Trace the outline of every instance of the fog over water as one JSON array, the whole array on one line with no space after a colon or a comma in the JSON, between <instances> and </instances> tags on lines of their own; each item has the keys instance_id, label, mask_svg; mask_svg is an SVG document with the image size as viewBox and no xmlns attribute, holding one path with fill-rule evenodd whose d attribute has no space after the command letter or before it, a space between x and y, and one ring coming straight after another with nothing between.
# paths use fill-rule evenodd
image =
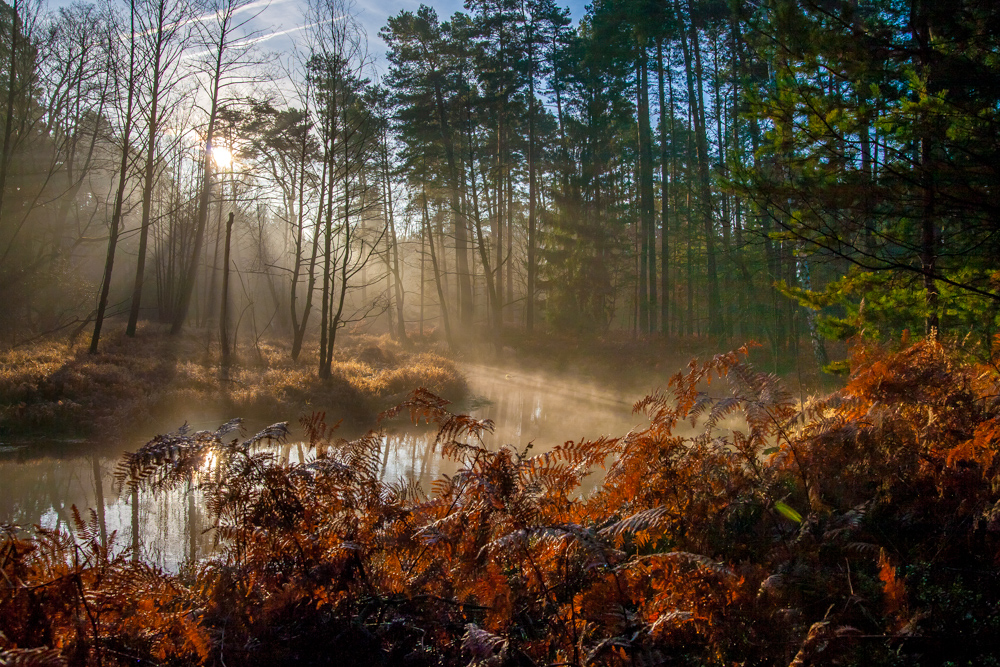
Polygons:
<instances>
[{"instance_id":1,"label":"fog over water","mask_svg":"<svg viewBox=\"0 0 1000 667\"><path fill-rule=\"evenodd\" d=\"M0 448L0 522L57 527L73 527L73 505L86 515L94 507L98 522L104 522L108 536L117 532L116 543L120 548L128 547L137 531L143 555L158 565L174 571L189 558L203 556L212 549L213 539L198 491L139 492L136 504L114 486L113 474L119 452L140 447L141 441L120 443L116 448L99 442L45 443ZM638 397L569 375L552 375L468 363L461 368L469 382L470 394L465 404L452 406L452 410L495 421L496 430L483 441L492 450L508 444L522 451L531 442L531 454L542 453L569 440L594 439L601 436L621 436L633 428L649 424L642 415L632 415L631 406ZM386 442L382 470L383 479L417 480L426 491L432 480L457 471L458 463L442 459L433 428L412 426L402 416L386 425ZM289 443L276 448L278 455L292 462L307 454L296 440L302 434L294 425ZM192 412L191 426L195 429L214 429L228 418ZM54 450L55 446L74 455L37 455L37 449ZM252 421L246 424L251 432L264 425ZM357 433L341 433L348 438Z\"/></svg>"}]
</instances>

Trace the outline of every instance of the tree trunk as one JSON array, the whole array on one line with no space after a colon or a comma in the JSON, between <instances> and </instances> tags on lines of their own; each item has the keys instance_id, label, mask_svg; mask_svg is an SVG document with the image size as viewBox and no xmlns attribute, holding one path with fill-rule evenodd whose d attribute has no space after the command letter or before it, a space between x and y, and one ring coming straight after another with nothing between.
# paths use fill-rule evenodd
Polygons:
<instances>
[{"instance_id":1,"label":"tree trunk","mask_svg":"<svg viewBox=\"0 0 1000 667\"><path fill-rule=\"evenodd\" d=\"M392 277L396 311L397 339L403 342L407 340L404 312L404 293L399 255L398 241L395 224L392 194L392 186L390 178L388 144L388 138L383 132L382 141L382 175L384 191L383 196L385 217L389 235L388 242L387 259ZM390 329L392 323L390 314Z\"/></svg>"},{"instance_id":2,"label":"tree trunk","mask_svg":"<svg viewBox=\"0 0 1000 667\"><path fill-rule=\"evenodd\" d=\"M122 142L122 149L117 188L112 216L110 233L102 284L95 321L95 325L89 350L90 354L97 354L102 326L106 311L112 276L117 243L119 237L127 176L128 174L134 93L135 63L134 51L135 47L135 8L134 1L130 3L130 42L129 71L127 82L128 88Z\"/></svg>"},{"instance_id":3,"label":"tree trunk","mask_svg":"<svg viewBox=\"0 0 1000 667\"><path fill-rule=\"evenodd\" d=\"M495 191L495 208L496 214L494 226L496 279L496 288L500 318L493 324L499 331L503 326L503 307L504 301L503 278L504 273L503 248L504 193L503 160L504 143L503 138L503 124L498 119L497 130L497 145Z\"/></svg>"},{"instance_id":4,"label":"tree trunk","mask_svg":"<svg viewBox=\"0 0 1000 667\"><path fill-rule=\"evenodd\" d=\"M144 173L142 203L142 214L136 272L126 333L130 337L135 337L141 303L149 229L151 220L152 194L155 178L156 156L156 142L159 130L159 121L158 108L162 70L162 53L165 23L165 1L161 1L158 6L158 17L153 60L151 65L152 85L148 126L148 140Z\"/></svg>"},{"instance_id":5,"label":"tree trunk","mask_svg":"<svg viewBox=\"0 0 1000 667\"><path fill-rule=\"evenodd\" d=\"M324 236L323 267L323 283L322 287L318 376L322 379L327 379L331 376L332 366L332 360L327 358L327 342L331 305L332 257L333 201L333 186L335 166L334 161L333 137L327 137L324 160L328 161L330 174L327 186L327 199L326 222L323 232ZM333 133L334 120L329 120L328 134Z\"/></svg>"},{"instance_id":6,"label":"tree trunk","mask_svg":"<svg viewBox=\"0 0 1000 667\"><path fill-rule=\"evenodd\" d=\"M213 161L212 152L222 79L224 52L230 24L227 19L222 25L222 31L216 44L215 65L213 74L208 123L206 134L203 164L203 176L199 203L194 242L187 266L183 268L183 274L181 278L179 299L170 330L172 336L180 333L185 323L193 293L203 246L208 216L208 210L211 197L213 173Z\"/></svg>"},{"instance_id":7,"label":"tree trunk","mask_svg":"<svg viewBox=\"0 0 1000 667\"><path fill-rule=\"evenodd\" d=\"M11 35L7 93L6 117L4 127L3 143L0 149L0 216L4 215L3 210L9 165L13 151L12 140L14 124L14 107L17 94L17 70L18 38L20 30L20 16L21 2L17 0L12 0L11 11Z\"/></svg>"},{"instance_id":8,"label":"tree trunk","mask_svg":"<svg viewBox=\"0 0 1000 667\"><path fill-rule=\"evenodd\" d=\"M639 192L641 225L639 299L639 328L645 334L656 330L656 316L655 312L656 294L655 230L654 213L653 173L648 85L647 54L644 45L637 49L638 113L639 163Z\"/></svg>"},{"instance_id":9,"label":"tree trunk","mask_svg":"<svg viewBox=\"0 0 1000 667\"><path fill-rule=\"evenodd\" d=\"M511 174L511 170L508 163L506 171L506 194L507 198L506 205L506 253L504 261L506 268L506 292L507 304L513 304L514 300L513 283L513 266L512 243L513 235L512 231L513 227L513 179Z\"/></svg>"},{"instance_id":10,"label":"tree trunk","mask_svg":"<svg viewBox=\"0 0 1000 667\"><path fill-rule=\"evenodd\" d=\"M447 342L450 348L454 349L454 344L445 291L441 278L428 210L426 187L424 187L422 198L424 231L429 248L435 285L437 291L441 316Z\"/></svg>"},{"instance_id":11,"label":"tree trunk","mask_svg":"<svg viewBox=\"0 0 1000 667\"><path fill-rule=\"evenodd\" d=\"M708 334L718 336L724 334L723 327L715 248L715 236L713 222L708 153L701 74L702 70L698 30L692 0L688 0L688 7L690 14L687 40L682 32L682 45L685 57L685 67L689 99L694 123L696 144L698 159L698 203L705 235L706 261L708 296ZM696 75L698 80L697 92L695 82Z\"/></svg>"},{"instance_id":12,"label":"tree trunk","mask_svg":"<svg viewBox=\"0 0 1000 667\"><path fill-rule=\"evenodd\" d=\"M939 329L939 291L934 278L937 266L937 233L935 217L936 195L934 183L933 142L926 118L921 118L920 161L919 168L922 193L921 216L921 260L926 301L925 334L931 336ZM927 79L928 89L933 90L931 62L931 30L928 9L929 0L913 0L912 17L912 33L919 47L919 59L922 70Z\"/></svg>"},{"instance_id":13,"label":"tree trunk","mask_svg":"<svg viewBox=\"0 0 1000 667\"><path fill-rule=\"evenodd\" d=\"M500 323L502 319L495 280L482 228L482 222L479 214L478 191L476 172L476 163L474 158L471 125L470 121L468 130L469 134L468 142L469 146L469 165L471 185L471 194L473 201L473 220L475 228L476 239L483 268L487 291L487 298L490 315L492 322L489 328L497 353L501 350Z\"/></svg>"},{"instance_id":14,"label":"tree trunk","mask_svg":"<svg viewBox=\"0 0 1000 667\"><path fill-rule=\"evenodd\" d=\"M315 271L322 220L324 197L326 189L327 166L324 160L320 185L320 199L311 244L311 250L305 299L301 321L296 318L296 303L297 281L293 280L291 287L290 306L292 310L293 322L293 343L291 351L291 358L296 361L300 355L312 305L316 279ZM300 181L300 205L299 209L300 221L300 237L301 237L303 222L302 218L304 208L302 204L301 197L304 190L304 177L305 167L303 161L302 174Z\"/></svg>"},{"instance_id":15,"label":"tree trunk","mask_svg":"<svg viewBox=\"0 0 1000 667\"><path fill-rule=\"evenodd\" d=\"M534 151L535 141L534 44L533 35L529 35L529 50L528 54L529 72L528 129L528 145L527 149L529 181L529 206L527 248L526 291L525 328L528 333L532 333L534 326L534 312L536 268L536 181Z\"/></svg>"},{"instance_id":16,"label":"tree trunk","mask_svg":"<svg viewBox=\"0 0 1000 667\"><path fill-rule=\"evenodd\" d=\"M447 117L440 81L435 76L435 94L439 125L445 150L448 166L451 212L455 237L456 267L457 272L460 319L463 327L470 327L473 319L472 304L472 290L468 262L468 225L462 213L459 201L459 185L453 135Z\"/></svg>"},{"instance_id":17,"label":"tree trunk","mask_svg":"<svg viewBox=\"0 0 1000 667\"><path fill-rule=\"evenodd\" d=\"M659 136L660 140L661 192L661 247L660 251L661 263L661 289L660 330L663 335L669 335L670 298L669 257L669 207L670 187L668 177L667 133L666 126L668 113L672 116L672 106L668 108L666 104L664 84L664 66L661 37L657 42L657 68L660 115ZM673 141L673 132L671 132L671 144Z\"/></svg>"},{"instance_id":18,"label":"tree trunk","mask_svg":"<svg viewBox=\"0 0 1000 667\"><path fill-rule=\"evenodd\" d=\"M231 241L234 213L230 211L226 226L225 239L220 314L220 329L221 363L224 368L229 368L231 351L228 327L229 281L231 254Z\"/></svg>"},{"instance_id":19,"label":"tree trunk","mask_svg":"<svg viewBox=\"0 0 1000 667\"><path fill-rule=\"evenodd\" d=\"M732 333L732 326L736 318L733 309L736 302L731 296L737 291L733 281L732 240L732 231L728 196L725 189L718 194L721 204L721 213L720 218L722 229L723 255L722 277L723 287L728 297L722 315L724 332L728 335ZM716 135L718 143L720 173L723 180L728 177L726 146L726 129L731 125L724 123L725 109L721 94L721 77L719 67L719 44L715 42L713 50L714 105L716 113Z\"/></svg>"}]
</instances>

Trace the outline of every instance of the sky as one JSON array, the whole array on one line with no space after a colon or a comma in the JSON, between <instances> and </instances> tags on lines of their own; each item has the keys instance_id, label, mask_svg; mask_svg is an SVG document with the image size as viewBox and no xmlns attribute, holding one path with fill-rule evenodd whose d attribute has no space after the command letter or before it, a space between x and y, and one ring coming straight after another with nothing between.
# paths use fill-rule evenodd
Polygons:
<instances>
[{"instance_id":1,"label":"sky","mask_svg":"<svg viewBox=\"0 0 1000 667\"><path fill-rule=\"evenodd\" d=\"M434 7L443 21L457 11L464 11L464 0L359 0L355 0L355 14L366 32L369 40L369 48L383 67L386 44L379 38L378 33L386 24L388 18L404 10L416 11L422 3ZM261 47L274 51L285 52L290 50L295 40L301 33L301 28L304 24L303 14L306 0L271 0L254 21L253 28L262 31L262 37L273 36L260 42ZM562 0L559 4L570 9L572 18L575 24L584 16L586 0Z\"/></svg>"},{"instance_id":2,"label":"sky","mask_svg":"<svg viewBox=\"0 0 1000 667\"><path fill-rule=\"evenodd\" d=\"M260 48L269 52L290 53L301 34L305 21L306 0L262 0L252 3L249 12L256 12L254 19L247 27L249 31L258 33L256 41ZM386 66L384 57L386 45L377 35L386 24L388 18L404 10L416 11L421 4L427 4L435 8L443 21L457 11L464 11L463 0L377 0L354 0L355 15L367 34L369 42L369 48L381 70ZM584 16L586 0L561 0L559 4L570 9L572 19L575 24ZM74 0L50 0L51 10L70 5Z\"/></svg>"}]
</instances>

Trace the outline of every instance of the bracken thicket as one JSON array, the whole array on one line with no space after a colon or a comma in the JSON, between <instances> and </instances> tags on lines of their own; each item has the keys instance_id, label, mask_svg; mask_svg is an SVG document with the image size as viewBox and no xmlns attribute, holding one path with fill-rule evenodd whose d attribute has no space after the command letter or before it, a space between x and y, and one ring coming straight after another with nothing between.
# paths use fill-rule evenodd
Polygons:
<instances>
[{"instance_id":1,"label":"bracken thicket","mask_svg":"<svg viewBox=\"0 0 1000 667\"><path fill-rule=\"evenodd\" d=\"M216 555L173 575L153 568L123 549L103 547L94 520L79 515L76 533L4 528L0 542L0 665L255 664L518 665L996 665L996 637L1000 636L1000 406L997 368L961 360L941 343L929 339L893 353L873 348L856 350L848 386L828 398L801 405L772 377L746 364L745 349L696 363L634 407L650 416L650 427L618 437L567 443L543 454L481 445L492 423L449 413L443 400L421 389L383 419L402 414L437 425L440 453L463 463L459 473L436 481L429 494L410 483L380 479L384 435L377 431L353 441L338 439L319 413L304 421L313 454L303 463L285 463L260 444L287 437L284 423L246 439L229 439L236 421L216 431L162 435L120 462L117 474L124 491L197 484L207 499L219 545ZM584 495L582 480L606 467L602 481Z\"/></svg>"}]
</instances>

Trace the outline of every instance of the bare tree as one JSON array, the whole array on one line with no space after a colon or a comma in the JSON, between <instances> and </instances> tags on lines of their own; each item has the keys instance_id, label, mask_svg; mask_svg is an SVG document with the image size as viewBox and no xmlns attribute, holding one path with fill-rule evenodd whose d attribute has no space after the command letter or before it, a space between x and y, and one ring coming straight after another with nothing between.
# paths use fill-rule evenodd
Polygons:
<instances>
[{"instance_id":1,"label":"bare tree","mask_svg":"<svg viewBox=\"0 0 1000 667\"><path fill-rule=\"evenodd\" d=\"M193 243L180 279L177 307L173 315L171 334L178 334L184 326L193 293L203 246L212 192L214 165L213 146L219 112L227 101L226 90L233 86L245 83L253 77L250 68L262 64L251 59L254 41L254 33L247 34L247 27L259 12L253 11L259 4L251 0L213 0L204 7L205 14L196 23L200 28L198 43L203 50L195 58L197 71L208 106L204 109L206 120L204 134L204 151L202 159L202 182L199 196Z\"/></svg>"},{"instance_id":2,"label":"bare tree","mask_svg":"<svg viewBox=\"0 0 1000 667\"><path fill-rule=\"evenodd\" d=\"M145 162L142 178L142 213L136 269L126 335L135 336L143 289L149 230L152 218L153 191L159 166L158 143L162 140L161 127L168 112L168 95L184 77L180 68L181 56L189 37L188 27L192 7L188 4L174 0L141 0L138 15L140 44L148 62L143 83L144 122L146 135Z\"/></svg>"},{"instance_id":3,"label":"bare tree","mask_svg":"<svg viewBox=\"0 0 1000 667\"><path fill-rule=\"evenodd\" d=\"M108 61L113 73L119 91L124 90L125 95L124 106L119 99L116 107L121 134L119 139L121 148L117 187L113 208L105 265L94 328L89 350L91 355L97 352L110 289L118 238L119 238L132 143L133 113L135 101L136 75L136 62L135 1L129 3L128 54L128 72L119 70L120 60L116 52L120 48L122 31L121 27L113 17L109 24L109 29L107 37L109 56Z\"/></svg>"},{"instance_id":4,"label":"bare tree","mask_svg":"<svg viewBox=\"0 0 1000 667\"><path fill-rule=\"evenodd\" d=\"M311 21L317 28L312 34L308 71L316 90L320 119L320 135L326 175L322 221L323 254L319 376L329 378L337 330L350 320L345 311L346 297L352 286L352 281L372 258L384 233L384 228L376 231L374 240L362 232L362 222L382 206L377 179L364 178L362 173L376 167L377 149L377 130L369 96L365 94L368 81L365 75L371 64L364 32L354 18L352 5L344 0L314 0L309 7Z\"/></svg>"}]
</instances>

